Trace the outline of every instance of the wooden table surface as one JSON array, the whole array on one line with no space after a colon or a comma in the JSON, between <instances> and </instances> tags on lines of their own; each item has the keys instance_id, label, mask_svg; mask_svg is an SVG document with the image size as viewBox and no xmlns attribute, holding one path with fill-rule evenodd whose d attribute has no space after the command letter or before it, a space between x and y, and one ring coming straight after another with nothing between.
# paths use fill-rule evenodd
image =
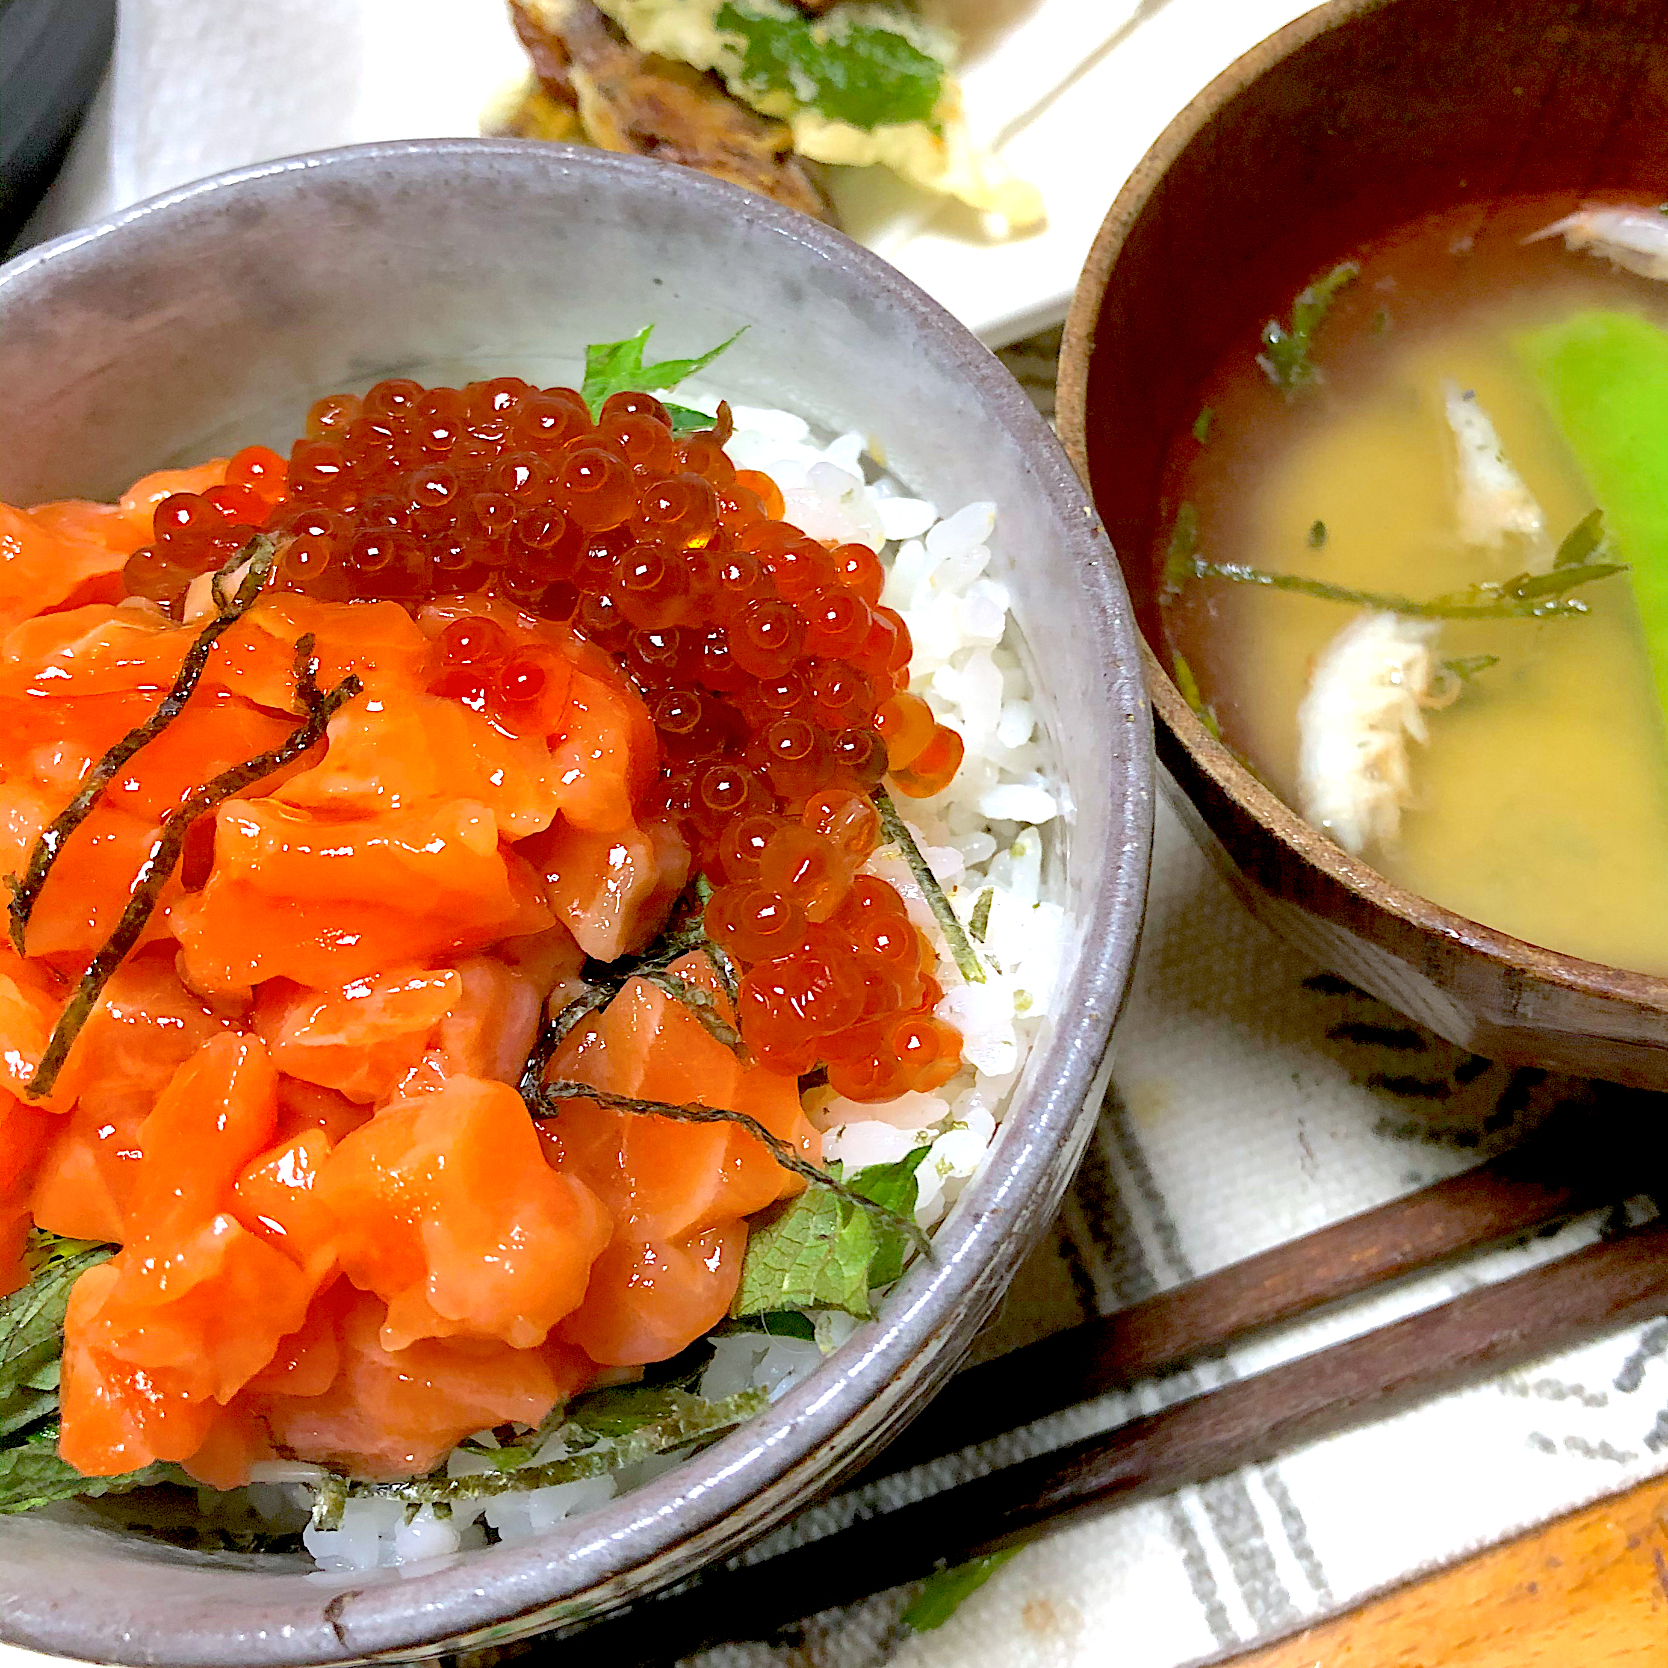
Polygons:
<instances>
[{"instance_id":1,"label":"wooden table surface","mask_svg":"<svg viewBox=\"0 0 1668 1668\"><path fill-rule=\"evenodd\" d=\"M1234 1661L1232 1668L1648 1668L1668 1666L1668 1480L1658 1479L1386 1596L1346 1616Z\"/></svg>"}]
</instances>

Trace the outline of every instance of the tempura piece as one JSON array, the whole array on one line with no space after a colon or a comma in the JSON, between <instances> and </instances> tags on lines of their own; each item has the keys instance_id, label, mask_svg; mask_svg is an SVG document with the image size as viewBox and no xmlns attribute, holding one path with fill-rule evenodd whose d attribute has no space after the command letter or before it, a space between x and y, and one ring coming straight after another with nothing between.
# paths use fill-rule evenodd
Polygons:
<instances>
[{"instance_id":1,"label":"tempura piece","mask_svg":"<svg viewBox=\"0 0 1668 1668\"><path fill-rule=\"evenodd\" d=\"M1569 250L1592 252L1639 276L1658 281L1668 280L1668 216L1651 206L1584 204L1581 209L1546 226L1523 241L1534 242L1562 234Z\"/></svg>"},{"instance_id":2,"label":"tempura piece","mask_svg":"<svg viewBox=\"0 0 1668 1668\"><path fill-rule=\"evenodd\" d=\"M1498 432L1473 392L1450 381L1443 385L1445 414L1456 444L1457 508L1461 537L1467 545L1500 553L1512 542L1523 569L1536 575L1550 571L1555 556L1547 539L1544 512L1506 456Z\"/></svg>"},{"instance_id":3,"label":"tempura piece","mask_svg":"<svg viewBox=\"0 0 1668 1668\"><path fill-rule=\"evenodd\" d=\"M1399 833L1401 812L1412 801L1407 741L1427 742L1424 708L1444 703L1433 684L1438 673L1433 651L1440 623L1376 611L1361 613L1330 642L1317 659L1298 716L1298 779L1300 808L1305 818L1353 855L1361 855L1371 844L1392 842Z\"/></svg>"}]
</instances>

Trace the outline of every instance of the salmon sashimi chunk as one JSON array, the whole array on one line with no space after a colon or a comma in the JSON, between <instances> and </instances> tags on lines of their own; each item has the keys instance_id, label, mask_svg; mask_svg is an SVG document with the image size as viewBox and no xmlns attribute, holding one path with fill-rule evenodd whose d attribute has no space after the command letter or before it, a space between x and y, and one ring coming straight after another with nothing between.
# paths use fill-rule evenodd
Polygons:
<instances>
[{"instance_id":1,"label":"salmon sashimi chunk","mask_svg":"<svg viewBox=\"0 0 1668 1668\"><path fill-rule=\"evenodd\" d=\"M639 1366L671 1358L724 1319L739 1281L747 1236L746 1223L734 1220L672 1242L618 1242L610 1245L596 1262L583 1304L560 1324L558 1336L578 1346L598 1365Z\"/></svg>"},{"instance_id":2,"label":"salmon sashimi chunk","mask_svg":"<svg viewBox=\"0 0 1668 1668\"><path fill-rule=\"evenodd\" d=\"M336 1214L341 1265L354 1284L379 1296L388 1306L381 1341L395 1351L420 1338L455 1336L500 1340L517 1348L535 1347L583 1298L590 1268L610 1237L610 1216L583 1179L551 1170L520 1095L502 1083L453 1078L435 1092L391 1105L342 1141L320 1171L317 1194Z\"/></svg>"},{"instance_id":3,"label":"salmon sashimi chunk","mask_svg":"<svg viewBox=\"0 0 1668 1668\"><path fill-rule=\"evenodd\" d=\"M35 506L28 512L34 521L58 542L63 558L65 579L73 575L74 583L57 602L40 606L72 607L91 602L117 602L124 594L120 575L128 557L146 541L150 530L141 530L116 506L84 500L62 500Z\"/></svg>"},{"instance_id":4,"label":"salmon sashimi chunk","mask_svg":"<svg viewBox=\"0 0 1668 1668\"><path fill-rule=\"evenodd\" d=\"M463 988L439 1025L435 1064L442 1078L460 1076L511 1083L517 1082L535 1041L542 1007L539 990L531 981L492 956L476 956L459 962L456 969Z\"/></svg>"},{"instance_id":5,"label":"salmon sashimi chunk","mask_svg":"<svg viewBox=\"0 0 1668 1668\"><path fill-rule=\"evenodd\" d=\"M604 963L646 947L664 924L672 905L688 883L690 854L678 829L665 819L651 819L643 826L598 832L571 824L564 816L550 831L526 843L525 853L545 878L545 897L551 908L589 955Z\"/></svg>"},{"instance_id":6,"label":"salmon sashimi chunk","mask_svg":"<svg viewBox=\"0 0 1668 1668\"><path fill-rule=\"evenodd\" d=\"M450 799L465 799L490 808L505 839L518 840L547 828L557 813L558 797L549 751L539 738L515 738L460 703L411 689L396 702L350 703L331 720L327 755L278 790L275 797L288 804L345 816L368 817Z\"/></svg>"},{"instance_id":7,"label":"salmon sashimi chunk","mask_svg":"<svg viewBox=\"0 0 1668 1668\"><path fill-rule=\"evenodd\" d=\"M40 1164L29 1205L36 1224L45 1231L66 1236L120 1244L128 1238L128 1210L142 1150L139 1136L147 1111L132 1105L103 1109L85 1099L66 1117L54 1120L59 1127Z\"/></svg>"},{"instance_id":8,"label":"salmon sashimi chunk","mask_svg":"<svg viewBox=\"0 0 1668 1668\"><path fill-rule=\"evenodd\" d=\"M470 801L446 801L367 819L335 819L263 799L227 802L216 814L213 870L203 891L174 905L169 922L181 944L187 981L202 991L247 986L278 976L321 988L371 976L383 968L470 952L504 936L539 931L553 919L527 861L500 846L496 820L488 808Z\"/></svg>"},{"instance_id":9,"label":"salmon sashimi chunk","mask_svg":"<svg viewBox=\"0 0 1668 1668\"><path fill-rule=\"evenodd\" d=\"M230 1205L234 1181L253 1157L270 1143L278 1117L277 1076L260 1038L227 1032L204 1044L175 1074L138 1132L142 1152L130 1206L130 1238L163 1246L177 1226L196 1226Z\"/></svg>"},{"instance_id":10,"label":"salmon sashimi chunk","mask_svg":"<svg viewBox=\"0 0 1668 1668\"><path fill-rule=\"evenodd\" d=\"M100 803L65 842L31 915L25 943L31 957L61 958L78 973L109 937L130 900L133 878L149 855L159 833L158 825ZM39 834L62 808L61 798L19 783L0 784L0 872L22 874ZM158 912L147 922L139 942L146 945L168 936L165 918ZM170 902L184 894L176 875L163 886L164 898Z\"/></svg>"},{"instance_id":11,"label":"salmon sashimi chunk","mask_svg":"<svg viewBox=\"0 0 1668 1668\"><path fill-rule=\"evenodd\" d=\"M60 606L78 594L88 580L118 573L132 547L121 549L129 530L123 518L114 513L106 518L76 515L63 505L48 505L40 515L0 504L0 632L5 632L32 615Z\"/></svg>"},{"instance_id":12,"label":"salmon sashimi chunk","mask_svg":"<svg viewBox=\"0 0 1668 1668\"><path fill-rule=\"evenodd\" d=\"M746 1216L804 1189L804 1181L783 1168L757 1138L731 1123L692 1123L605 1109L592 1101L566 1101L553 1125L563 1167L587 1179L633 1242L670 1241ZM646 980L632 979L596 1020L565 1044L551 1073L634 1097L681 1104L695 1102L747 1113L813 1163L820 1157L820 1137L803 1115L796 1081L755 1064L744 1066L687 1005ZM692 954L673 964L673 972L720 995L706 957Z\"/></svg>"},{"instance_id":13,"label":"salmon sashimi chunk","mask_svg":"<svg viewBox=\"0 0 1668 1668\"><path fill-rule=\"evenodd\" d=\"M561 811L574 827L603 832L633 827L635 811L658 771L658 750L653 723L640 696L622 683L577 673L571 681L560 727L551 742L553 772L561 791Z\"/></svg>"},{"instance_id":14,"label":"salmon sashimi chunk","mask_svg":"<svg viewBox=\"0 0 1668 1668\"><path fill-rule=\"evenodd\" d=\"M29 1271L23 1256L32 1219L31 1194L37 1168L45 1160L64 1120L0 1091L0 1297L9 1295L27 1282Z\"/></svg>"},{"instance_id":15,"label":"salmon sashimi chunk","mask_svg":"<svg viewBox=\"0 0 1668 1668\"><path fill-rule=\"evenodd\" d=\"M292 593L267 594L218 640L211 663L215 683L257 704L287 710L292 703L296 644L306 635L313 636L319 688L330 689L350 673L361 679L364 706L389 699L403 703L410 693L423 687L432 656L429 641L404 608L393 602L334 603Z\"/></svg>"},{"instance_id":16,"label":"salmon sashimi chunk","mask_svg":"<svg viewBox=\"0 0 1668 1668\"><path fill-rule=\"evenodd\" d=\"M161 1459L183 1460L202 1443L210 1417L209 1402L225 1403L272 1359L281 1338L301 1327L319 1278L229 1212L238 1176L270 1139L277 1116L276 1076L260 1040L225 1033L202 1046L176 1073L138 1133L141 1152L129 1201L128 1243L119 1254L77 1280L66 1319L60 1452L87 1475L110 1475Z\"/></svg>"},{"instance_id":17,"label":"salmon sashimi chunk","mask_svg":"<svg viewBox=\"0 0 1668 1668\"><path fill-rule=\"evenodd\" d=\"M309 1395L251 1391L248 1400L258 1408L273 1438L286 1452L370 1480L394 1480L429 1472L466 1436L504 1423L537 1426L558 1402L575 1395L595 1373L582 1351L555 1343L527 1350L480 1339L423 1339L395 1352L384 1347L384 1306L373 1297L355 1294L340 1318L325 1318L336 1332L337 1372L324 1391Z\"/></svg>"},{"instance_id":18,"label":"salmon sashimi chunk","mask_svg":"<svg viewBox=\"0 0 1668 1668\"><path fill-rule=\"evenodd\" d=\"M335 1146L327 1132L315 1128L292 1136L253 1160L234 1184L232 1204L235 1215L253 1234L282 1249L309 1273L313 1287L320 1285L336 1263L336 1217L320 1198L316 1184L319 1173Z\"/></svg>"},{"instance_id":19,"label":"salmon sashimi chunk","mask_svg":"<svg viewBox=\"0 0 1668 1668\"><path fill-rule=\"evenodd\" d=\"M78 1101L42 1163L32 1199L36 1221L45 1229L70 1236L122 1243L127 1237L126 1214L141 1152L140 1127L177 1071L207 1042L231 1028L232 1020L214 1014L177 979L170 948L160 947L126 962L112 977L76 1043L72 1056Z\"/></svg>"},{"instance_id":20,"label":"salmon sashimi chunk","mask_svg":"<svg viewBox=\"0 0 1668 1668\"><path fill-rule=\"evenodd\" d=\"M217 1402L226 1402L271 1359L282 1336L302 1324L313 1289L306 1272L225 1212L172 1241L167 1253L147 1258L136 1245L82 1275L72 1291L66 1322L62 1372L60 1454L86 1476L113 1475L162 1459L184 1460L202 1444Z\"/></svg>"},{"instance_id":21,"label":"salmon sashimi chunk","mask_svg":"<svg viewBox=\"0 0 1668 1668\"><path fill-rule=\"evenodd\" d=\"M279 978L262 985L255 1005L255 1025L268 1044L275 1067L289 1075L339 1092L352 1101L370 1103L385 1099L420 1062L439 1024L463 997L463 978L453 969L410 969L387 972L359 979L331 991L310 990Z\"/></svg>"}]
</instances>

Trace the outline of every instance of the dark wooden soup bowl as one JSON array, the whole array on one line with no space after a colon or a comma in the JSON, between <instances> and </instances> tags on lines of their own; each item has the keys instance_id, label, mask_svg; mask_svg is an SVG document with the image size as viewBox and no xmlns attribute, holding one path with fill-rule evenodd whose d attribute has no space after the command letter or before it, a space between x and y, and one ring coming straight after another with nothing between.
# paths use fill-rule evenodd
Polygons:
<instances>
[{"instance_id":1,"label":"dark wooden soup bowl","mask_svg":"<svg viewBox=\"0 0 1668 1668\"><path fill-rule=\"evenodd\" d=\"M1117 549L1138 614L1167 790L1184 821L1258 915L1324 964L1455 1042L1487 1056L1668 1089L1668 981L1543 949L1476 923L1393 884L1310 827L1208 734L1152 651L1160 642L1155 526L1165 445L1192 421L1203 376L1238 336L1289 307L1294 276L1321 269L1361 240L1428 211L1509 193L1624 188L1668 199L1668 2L1655 0L1333 0L1272 36L1225 71L1164 131L1117 197L1088 258L1066 329L1058 395L1059 430Z\"/></svg>"}]
</instances>

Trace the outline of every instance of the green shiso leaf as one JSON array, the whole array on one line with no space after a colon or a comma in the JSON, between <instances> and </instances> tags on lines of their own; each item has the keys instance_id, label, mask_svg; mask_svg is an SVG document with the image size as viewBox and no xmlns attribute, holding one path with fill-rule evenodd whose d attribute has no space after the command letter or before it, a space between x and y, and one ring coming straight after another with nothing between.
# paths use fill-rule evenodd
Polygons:
<instances>
[{"instance_id":1,"label":"green shiso leaf","mask_svg":"<svg viewBox=\"0 0 1668 1668\"><path fill-rule=\"evenodd\" d=\"M76 1497L100 1496L167 1482L183 1481L182 1474L173 1466L162 1461L135 1472L115 1476L86 1477L64 1462L57 1453L57 1427L55 1421L18 1444L0 1447L0 1513L25 1512L50 1503Z\"/></svg>"},{"instance_id":2,"label":"green shiso leaf","mask_svg":"<svg viewBox=\"0 0 1668 1668\"><path fill-rule=\"evenodd\" d=\"M740 63L728 78L754 101L777 93L829 119L867 131L882 126L932 122L943 88L945 64L909 39L907 18L900 12L897 26L889 26L883 11L876 6L838 7L817 19L788 6L766 8L743 0L725 0L715 16L716 29L740 43Z\"/></svg>"},{"instance_id":3,"label":"green shiso leaf","mask_svg":"<svg viewBox=\"0 0 1668 1668\"><path fill-rule=\"evenodd\" d=\"M712 427L716 421L716 416L686 406L662 401L671 420L674 436L682 437Z\"/></svg>"},{"instance_id":4,"label":"green shiso leaf","mask_svg":"<svg viewBox=\"0 0 1668 1668\"><path fill-rule=\"evenodd\" d=\"M771 1314L783 1310L836 1309L863 1319L872 1317L871 1289L889 1283L901 1274L909 1242L901 1229L825 1189L811 1189L753 1226L731 1315L739 1316ZM851 1179L848 1188L909 1221L917 1199L915 1173L929 1149L924 1145L892 1164L869 1166Z\"/></svg>"},{"instance_id":5,"label":"green shiso leaf","mask_svg":"<svg viewBox=\"0 0 1668 1668\"><path fill-rule=\"evenodd\" d=\"M34 1231L27 1255L34 1271L29 1283L0 1302L0 1440L46 1416L55 1416L57 1404L56 1367L61 1357L64 1319L72 1287L83 1272L115 1254L113 1246L62 1238Z\"/></svg>"},{"instance_id":6,"label":"green shiso leaf","mask_svg":"<svg viewBox=\"0 0 1668 1668\"><path fill-rule=\"evenodd\" d=\"M588 345L581 394L595 417L608 398L618 392L656 392L668 390L710 364L740 337L740 330L710 351L695 358L663 361L645 365L642 357L653 328L651 324L632 337L620 341ZM674 424L683 419L683 432L710 425L711 419L686 407L675 407Z\"/></svg>"},{"instance_id":7,"label":"green shiso leaf","mask_svg":"<svg viewBox=\"0 0 1668 1668\"><path fill-rule=\"evenodd\" d=\"M1272 319L1264 326L1261 337L1264 350L1256 360L1272 382L1284 392L1293 393L1317 382L1318 374L1312 358L1313 339L1338 293L1359 275L1359 267L1353 262L1342 262L1314 283L1305 287L1294 300L1290 325Z\"/></svg>"},{"instance_id":8,"label":"green shiso leaf","mask_svg":"<svg viewBox=\"0 0 1668 1668\"><path fill-rule=\"evenodd\" d=\"M960 1605L1018 1551L1019 1547L1010 1547L940 1571L927 1579L917 1597L901 1617L905 1626L918 1633L932 1630L944 1624Z\"/></svg>"}]
</instances>

